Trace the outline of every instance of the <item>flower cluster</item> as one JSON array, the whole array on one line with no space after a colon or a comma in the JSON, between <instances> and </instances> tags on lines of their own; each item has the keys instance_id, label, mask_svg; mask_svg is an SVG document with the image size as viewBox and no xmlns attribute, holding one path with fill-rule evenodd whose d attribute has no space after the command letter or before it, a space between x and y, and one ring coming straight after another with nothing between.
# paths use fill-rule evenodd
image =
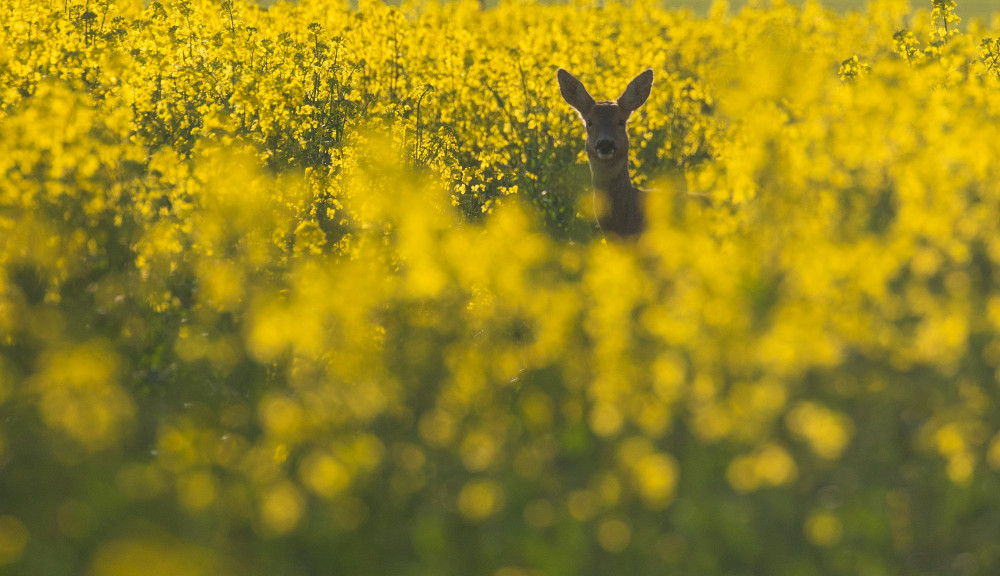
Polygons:
<instances>
[{"instance_id":1,"label":"flower cluster","mask_svg":"<svg viewBox=\"0 0 1000 576\"><path fill-rule=\"evenodd\" d=\"M1000 84L998 31L975 19L958 27L955 2L941 0L915 13L899 0L874 0L864 13L837 14L817 4L753 3L736 13L718 2L705 18L647 1L550 4L514 0L486 10L476 2L279 2L265 9L242 0L70 0L53 4L7 0L0 16L0 572L95 576L233 574L797 574L996 573L1000 462ZM638 70L654 68L652 96L630 123L633 175L648 187L649 230L633 244L605 243L593 223L582 126L558 94L557 68L573 70L599 98L614 98Z\"/></svg>"}]
</instances>

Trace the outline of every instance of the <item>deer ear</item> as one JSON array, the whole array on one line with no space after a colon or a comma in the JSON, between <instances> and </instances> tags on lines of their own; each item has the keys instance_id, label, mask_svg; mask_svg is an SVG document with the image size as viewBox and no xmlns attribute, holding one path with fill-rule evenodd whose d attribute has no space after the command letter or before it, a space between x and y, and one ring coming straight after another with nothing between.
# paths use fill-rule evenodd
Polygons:
<instances>
[{"instance_id":1,"label":"deer ear","mask_svg":"<svg viewBox=\"0 0 1000 576\"><path fill-rule=\"evenodd\" d=\"M617 101L618 105L629 114L643 105L649 96L651 91L653 76L653 69L646 69L632 80Z\"/></svg>"},{"instance_id":2,"label":"deer ear","mask_svg":"<svg viewBox=\"0 0 1000 576\"><path fill-rule=\"evenodd\" d=\"M595 101L580 81L566 70L560 68L557 73L557 76L561 94L566 102L578 111L582 116L586 116L594 105Z\"/></svg>"}]
</instances>

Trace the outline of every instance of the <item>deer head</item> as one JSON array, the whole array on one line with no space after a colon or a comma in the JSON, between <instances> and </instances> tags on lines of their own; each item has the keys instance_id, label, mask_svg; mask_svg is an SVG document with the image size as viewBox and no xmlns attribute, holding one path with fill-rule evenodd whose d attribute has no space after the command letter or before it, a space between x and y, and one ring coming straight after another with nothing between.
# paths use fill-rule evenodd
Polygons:
<instances>
[{"instance_id":1,"label":"deer head","mask_svg":"<svg viewBox=\"0 0 1000 576\"><path fill-rule=\"evenodd\" d=\"M654 71L648 69L636 76L617 100L597 102L578 79L564 69L559 69L557 76L562 96L579 114L585 125L587 133L586 150L592 169L596 171L598 167L609 170L628 165L629 140L626 129L627 122L632 113L646 101L651 91Z\"/></svg>"}]
</instances>

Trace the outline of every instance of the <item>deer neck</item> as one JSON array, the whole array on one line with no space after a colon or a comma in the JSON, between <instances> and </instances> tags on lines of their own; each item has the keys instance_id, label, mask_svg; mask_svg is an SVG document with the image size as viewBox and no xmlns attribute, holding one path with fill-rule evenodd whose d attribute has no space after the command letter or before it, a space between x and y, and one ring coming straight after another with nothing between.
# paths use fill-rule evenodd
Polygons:
<instances>
[{"instance_id":1,"label":"deer neck","mask_svg":"<svg viewBox=\"0 0 1000 576\"><path fill-rule=\"evenodd\" d=\"M595 204L603 207L603 214L598 207L598 222L604 232L609 232L621 236L628 236L639 233L642 228L644 220L640 204L638 191L632 184L626 162L619 166L606 169L592 165L592 184L596 195L603 198L595 198Z\"/></svg>"},{"instance_id":2,"label":"deer neck","mask_svg":"<svg viewBox=\"0 0 1000 576\"><path fill-rule=\"evenodd\" d=\"M628 170L628 165L626 161L613 166L596 166L592 163L592 181L593 187L596 191L601 192L611 197L622 195L625 196L633 192L630 176Z\"/></svg>"}]
</instances>

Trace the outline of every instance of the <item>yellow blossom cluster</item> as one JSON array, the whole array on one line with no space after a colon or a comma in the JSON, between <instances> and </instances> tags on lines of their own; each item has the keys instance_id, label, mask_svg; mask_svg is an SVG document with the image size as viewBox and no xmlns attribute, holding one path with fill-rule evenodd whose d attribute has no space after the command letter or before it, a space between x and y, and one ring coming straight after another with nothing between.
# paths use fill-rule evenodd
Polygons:
<instances>
[{"instance_id":1,"label":"yellow blossom cluster","mask_svg":"<svg viewBox=\"0 0 1000 576\"><path fill-rule=\"evenodd\" d=\"M1000 568L1000 410L1000 21L961 20L961 2L936 0L913 9L902 0L873 0L864 12L835 13L820 4L753 1L737 12L718 1L704 18L648 0L548 3L512 0L485 9L478 2L280 1L266 8L241 0L6 0L0 17L0 573L57 575L450 574L995 574ZM580 121L560 97L554 72L568 68L600 99L616 97L636 72L654 69L653 93L630 123L633 177L648 188L648 231L633 243L605 242L594 224Z\"/></svg>"}]
</instances>

